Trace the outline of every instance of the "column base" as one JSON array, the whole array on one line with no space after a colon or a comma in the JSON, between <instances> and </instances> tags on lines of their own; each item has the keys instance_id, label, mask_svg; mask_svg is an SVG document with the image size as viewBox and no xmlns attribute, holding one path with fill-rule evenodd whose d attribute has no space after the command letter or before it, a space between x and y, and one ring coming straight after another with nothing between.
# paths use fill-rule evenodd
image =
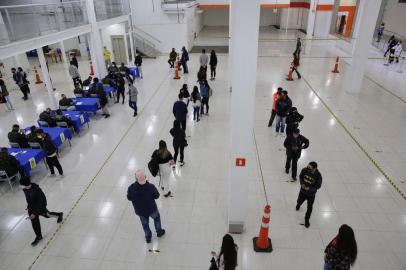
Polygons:
<instances>
[{"instance_id":1,"label":"column base","mask_svg":"<svg viewBox=\"0 0 406 270\"><path fill-rule=\"evenodd\" d=\"M243 233L244 229L244 223L242 222L231 222L230 221L229 226L228 232L230 233L239 234Z\"/></svg>"}]
</instances>

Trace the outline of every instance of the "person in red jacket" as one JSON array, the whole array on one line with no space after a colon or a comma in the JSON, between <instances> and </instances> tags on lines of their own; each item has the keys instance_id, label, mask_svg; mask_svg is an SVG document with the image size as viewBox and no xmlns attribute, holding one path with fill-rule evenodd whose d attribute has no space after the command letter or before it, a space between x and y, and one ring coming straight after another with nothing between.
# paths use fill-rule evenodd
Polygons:
<instances>
[{"instance_id":1,"label":"person in red jacket","mask_svg":"<svg viewBox=\"0 0 406 270\"><path fill-rule=\"evenodd\" d=\"M282 87L278 87L277 91L273 94L273 102L271 116L268 125L268 127L271 127L275 118L276 114L276 103L281 94L283 90Z\"/></svg>"}]
</instances>

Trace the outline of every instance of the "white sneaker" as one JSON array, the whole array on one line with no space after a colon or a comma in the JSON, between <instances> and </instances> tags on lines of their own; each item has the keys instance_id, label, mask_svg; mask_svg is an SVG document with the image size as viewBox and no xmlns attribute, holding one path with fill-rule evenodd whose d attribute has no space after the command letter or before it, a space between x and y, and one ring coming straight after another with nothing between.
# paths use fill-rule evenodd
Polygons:
<instances>
[{"instance_id":1,"label":"white sneaker","mask_svg":"<svg viewBox=\"0 0 406 270\"><path fill-rule=\"evenodd\" d=\"M185 162L180 162L180 165L181 167L185 165Z\"/></svg>"}]
</instances>

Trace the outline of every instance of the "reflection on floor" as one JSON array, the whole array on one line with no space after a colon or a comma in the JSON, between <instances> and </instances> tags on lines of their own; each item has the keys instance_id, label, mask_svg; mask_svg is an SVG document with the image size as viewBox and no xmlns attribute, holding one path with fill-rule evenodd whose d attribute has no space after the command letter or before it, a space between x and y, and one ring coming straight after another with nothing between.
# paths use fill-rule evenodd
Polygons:
<instances>
[{"instance_id":1,"label":"reflection on floor","mask_svg":"<svg viewBox=\"0 0 406 270\"><path fill-rule=\"evenodd\" d=\"M252 164L247 194L249 207L245 234L233 236L239 246L238 269L322 269L324 248L336 234L340 225L346 223L355 229L360 254L353 269L383 269L404 270L406 242L406 211L405 202L361 151L315 94L316 92L346 127L404 192L406 153L406 127L402 125L406 109L404 103L368 79L364 80L363 88L360 94L347 94L341 86L349 65L341 65L341 73L337 75L330 72L338 50L329 44L315 44L305 53L300 67L304 77L301 81L285 82L292 47L285 47L276 42L260 43L261 53L267 57L259 57L256 96L255 131L268 194L272 207L270 233L274 247L272 254L255 254L252 249L252 237L258 234L264 199L256 164ZM134 170L144 168L161 138L171 143L169 132L173 119L171 109L182 83L188 83L190 89L195 85L199 54L191 54L190 73L179 81L172 80L173 74L168 68L166 56L144 62L144 80L138 80L140 113L135 120L128 105L110 104L111 118L92 117L89 129L84 128L80 138L76 136L72 141L72 148L64 146L60 159L66 175L65 179L49 178L45 169L40 167L33 171L33 181L39 184L47 194L49 208L68 212L73 210L61 229L41 255L32 269L184 269L208 269L211 250L218 250L227 227L229 115L231 93L227 89L228 55L220 55L216 81L210 82L214 92L210 102L210 116L204 116L198 124L188 119L189 145L185 152L187 165L172 172L170 183L174 198L159 198L158 203L167 235L149 245L144 242L141 225L125 195L128 185L134 181ZM296 212L294 208L299 188L298 183L290 183L283 169L285 158L281 137L274 138L274 129L266 126L270 114L273 92L279 85L288 90L294 104L305 117L300 127L302 134L310 139L310 147L304 151L299 162L299 169L312 160L318 161L324 182L317 195L309 230L299 225L303 220L304 210ZM52 236L57 226L54 220L41 220L45 240L34 249L29 244L34 238L30 223L26 220L24 196L17 187L13 193L2 183L0 201L0 269L27 269ZM32 94L29 101L23 102L17 89L10 92L16 110L10 113L0 110L0 145L8 145L6 136L13 122L25 127L35 123L39 113L50 105L44 86L31 84ZM405 93L401 78L389 70L383 69L379 60L370 60L368 76L403 98ZM72 96L72 82L63 65L51 65L50 69L58 100L62 93ZM79 68L84 78L89 70L86 61L80 61ZM73 206L90 184L89 188L78 204ZM150 176L148 180L157 185L159 180ZM148 252L149 249L159 249L159 253Z\"/></svg>"}]
</instances>

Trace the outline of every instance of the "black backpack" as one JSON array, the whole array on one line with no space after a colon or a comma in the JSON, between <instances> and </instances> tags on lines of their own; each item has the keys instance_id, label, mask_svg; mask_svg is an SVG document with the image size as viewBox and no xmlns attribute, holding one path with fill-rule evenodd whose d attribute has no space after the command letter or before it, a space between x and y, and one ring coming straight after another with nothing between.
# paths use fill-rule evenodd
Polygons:
<instances>
[{"instance_id":1,"label":"black backpack","mask_svg":"<svg viewBox=\"0 0 406 270\"><path fill-rule=\"evenodd\" d=\"M148 168L150 172L153 177L157 176L159 169L159 164L157 158L157 153L155 150L151 158L151 159L148 164Z\"/></svg>"}]
</instances>

